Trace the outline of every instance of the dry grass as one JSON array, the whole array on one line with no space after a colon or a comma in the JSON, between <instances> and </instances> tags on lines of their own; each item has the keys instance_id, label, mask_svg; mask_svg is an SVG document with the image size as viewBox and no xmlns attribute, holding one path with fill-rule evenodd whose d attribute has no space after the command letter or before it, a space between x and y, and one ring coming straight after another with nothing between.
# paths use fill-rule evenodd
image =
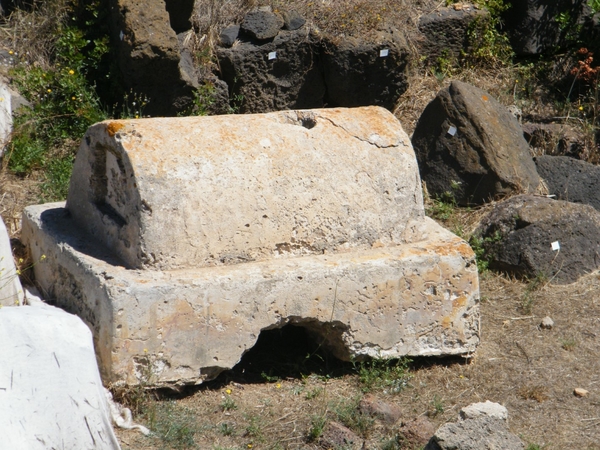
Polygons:
<instances>
[{"instance_id":1,"label":"dry grass","mask_svg":"<svg viewBox=\"0 0 600 450\"><path fill-rule=\"evenodd\" d=\"M17 8L0 27L0 47L7 51L11 51L17 59L23 58L32 64L47 68L51 65L51 60L55 50L54 44L56 40L57 26L62 22L68 11L69 0L48 0L44 1L35 1L33 11L25 11Z\"/></svg>"}]
</instances>

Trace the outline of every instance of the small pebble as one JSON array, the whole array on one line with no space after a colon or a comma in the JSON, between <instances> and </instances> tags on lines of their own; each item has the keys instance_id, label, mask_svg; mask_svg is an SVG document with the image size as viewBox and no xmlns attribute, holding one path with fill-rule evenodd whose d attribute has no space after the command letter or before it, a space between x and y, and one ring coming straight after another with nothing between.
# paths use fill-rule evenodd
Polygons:
<instances>
[{"instance_id":1,"label":"small pebble","mask_svg":"<svg viewBox=\"0 0 600 450\"><path fill-rule=\"evenodd\" d=\"M554 323L552 319L549 317L547 316L543 318L541 322L540 327L544 329L552 329L554 325Z\"/></svg>"},{"instance_id":2,"label":"small pebble","mask_svg":"<svg viewBox=\"0 0 600 450\"><path fill-rule=\"evenodd\" d=\"M574 395L578 397L586 397L589 393L590 392L585 389L581 388L575 388L574 391Z\"/></svg>"}]
</instances>

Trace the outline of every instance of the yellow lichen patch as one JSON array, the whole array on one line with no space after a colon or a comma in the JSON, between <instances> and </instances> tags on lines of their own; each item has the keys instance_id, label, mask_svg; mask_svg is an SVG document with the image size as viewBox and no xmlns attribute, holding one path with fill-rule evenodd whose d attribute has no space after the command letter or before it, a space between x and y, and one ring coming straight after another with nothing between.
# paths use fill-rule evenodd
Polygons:
<instances>
[{"instance_id":1,"label":"yellow lichen patch","mask_svg":"<svg viewBox=\"0 0 600 450\"><path fill-rule=\"evenodd\" d=\"M112 121L106 125L106 130L110 137L114 137L115 134L122 129L125 125L124 123L115 121Z\"/></svg>"},{"instance_id":2,"label":"yellow lichen patch","mask_svg":"<svg viewBox=\"0 0 600 450\"><path fill-rule=\"evenodd\" d=\"M467 297L465 296L461 296L453 300L453 307L454 309L458 308L462 308L466 306L467 304Z\"/></svg>"}]
</instances>

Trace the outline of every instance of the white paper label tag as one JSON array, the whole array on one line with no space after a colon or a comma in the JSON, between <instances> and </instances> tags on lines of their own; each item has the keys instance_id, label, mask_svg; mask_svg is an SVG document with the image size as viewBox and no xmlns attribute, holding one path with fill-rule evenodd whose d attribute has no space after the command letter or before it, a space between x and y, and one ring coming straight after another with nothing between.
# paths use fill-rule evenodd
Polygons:
<instances>
[{"instance_id":1,"label":"white paper label tag","mask_svg":"<svg viewBox=\"0 0 600 450\"><path fill-rule=\"evenodd\" d=\"M389 49L382 49L381 51L380 49L379 56L382 57L387 57L389 54Z\"/></svg>"},{"instance_id":2,"label":"white paper label tag","mask_svg":"<svg viewBox=\"0 0 600 450\"><path fill-rule=\"evenodd\" d=\"M273 60L277 58L277 52L273 51L275 52L270 52L268 55L268 59L271 60Z\"/></svg>"},{"instance_id":3,"label":"white paper label tag","mask_svg":"<svg viewBox=\"0 0 600 450\"><path fill-rule=\"evenodd\" d=\"M453 126L450 126L447 132L450 136L454 136L456 134L457 130L457 128Z\"/></svg>"},{"instance_id":4,"label":"white paper label tag","mask_svg":"<svg viewBox=\"0 0 600 450\"><path fill-rule=\"evenodd\" d=\"M560 245L559 241L554 241L556 242L552 242L551 246L553 251L557 251L560 250Z\"/></svg>"}]
</instances>

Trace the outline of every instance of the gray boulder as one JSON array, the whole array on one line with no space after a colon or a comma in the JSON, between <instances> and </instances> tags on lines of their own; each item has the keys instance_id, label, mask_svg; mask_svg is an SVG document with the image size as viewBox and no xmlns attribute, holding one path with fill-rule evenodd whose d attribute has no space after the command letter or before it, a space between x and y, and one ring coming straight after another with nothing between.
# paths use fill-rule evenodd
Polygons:
<instances>
[{"instance_id":1,"label":"gray boulder","mask_svg":"<svg viewBox=\"0 0 600 450\"><path fill-rule=\"evenodd\" d=\"M279 32L284 25L284 21L281 16L270 11L262 10L258 9L250 12L246 14L241 25L241 31L248 34L252 38L259 40L266 40L274 38Z\"/></svg>"},{"instance_id":2,"label":"gray boulder","mask_svg":"<svg viewBox=\"0 0 600 450\"><path fill-rule=\"evenodd\" d=\"M240 29L240 25L231 25L221 30L219 37L219 42L221 46L226 47L232 47L239 35Z\"/></svg>"},{"instance_id":3,"label":"gray boulder","mask_svg":"<svg viewBox=\"0 0 600 450\"><path fill-rule=\"evenodd\" d=\"M458 9L454 7L446 7L421 17L418 27L424 38L421 42L420 49L421 53L427 56L430 62L435 63L438 58L443 58L453 60L458 60L463 52L468 51L470 45L469 32L475 26L485 27L489 20L489 11L482 9L476 9L472 6L466 5Z\"/></svg>"},{"instance_id":4,"label":"gray boulder","mask_svg":"<svg viewBox=\"0 0 600 450\"><path fill-rule=\"evenodd\" d=\"M307 30L301 29L294 31L282 31L272 41L260 45L250 42L241 42L233 48L218 48L217 56L221 70L220 76L229 86L231 106L239 113L256 113L290 109L302 109L322 107L325 90L325 86L321 72L321 64L319 52L319 41Z\"/></svg>"},{"instance_id":5,"label":"gray boulder","mask_svg":"<svg viewBox=\"0 0 600 450\"><path fill-rule=\"evenodd\" d=\"M303 18L298 12L294 10L289 10L291 11L286 11L282 12L282 16L284 21L284 29L289 30L296 30L302 27L306 23L306 19Z\"/></svg>"},{"instance_id":6,"label":"gray boulder","mask_svg":"<svg viewBox=\"0 0 600 450\"><path fill-rule=\"evenodd\" d=\"M574 282L581 276L597 269L600 265L600 213L590 206L530 195L520 195L500 203L483 219L475 235L481 237L485 253L489 259L491 269L506 272L521 277L535 277L541 275L554 282L564 284Z\"/></svg>"},{"instance_id":7,"label":"gray boulder","mask_svg":"<svg viewBox=\"0 0 600 450\"><path fill-rule=\"evenodd\" d=\"M448 423L440 426L425 448L426 450L524 450L524 443L508 430L506 408L496 403L489 402L477 403L462 409L459 420L455 423Z\"/></svg>"},{"instance_id":8,"label":"gray boulder","mask_svg":"<svg viewBox=\"0 0 600 450\"><path fill-rule=\"evenodd\" d=\"M374 105L381 106L389 110L393 110L399 98L408 88L407 73L409 58L409 50L403 35L396 30L378 31L371 36L349 37L342 40L329 38L324 39L324 48L323 59L325 82L327 89L325 103L332 107L350 107Z\"/></svg>"},{"instance_id":9,"label":"gray boulder","mask_svg":"<svg viewBox=\"0 0 600 450\"><path fill-rule=\"evenodd\" d=\"M507 109L482 90L466 83L454 81L448 87L439 92L420 117L412 138L422 177L430 194L437 196L452 196L459 204L480 204L492 199L515 193L533 193L538 189L539 177L518 121Z\"/></svg>"},{"instance_id":10,"label":"gray boulder","mask_svg":"<svg viewBox=\"0 0 600 450\"><path fill-rule=\"evenodd\" d=\"M548 193L556 195L557 199L590 205L600 211L600 167L589 163L564 156L550 156L544 155L536 158L536 164L538 172L545 181L548 188Z\"/></svg>"},{"instance_id":11,"label":"gray boulder","mask_svg":"<svg viewBox=\"0 0 600 450\"><path fill-rule=\"evenodd\" d=\"M582 133L574 128L566 124L550 123L551 124L537 123L524 123L522 126L524 136L535 154L558 155L569 156L580 159L586 155L586 150L585 139Z\"/></svg>"}]
</instances>

